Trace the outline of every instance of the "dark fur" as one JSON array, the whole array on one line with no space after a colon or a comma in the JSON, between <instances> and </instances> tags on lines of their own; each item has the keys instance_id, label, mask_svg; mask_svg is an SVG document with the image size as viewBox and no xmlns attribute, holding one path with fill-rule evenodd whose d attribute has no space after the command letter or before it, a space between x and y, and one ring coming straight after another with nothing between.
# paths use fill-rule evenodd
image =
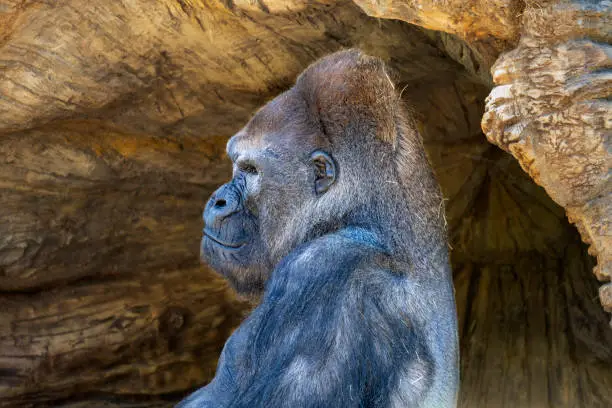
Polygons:
<instances>
[{"instance_id":1,"label":"dark fur","mask_svg":"<svg viewBox=\"0 0 612 408\"><path fill-rule=\"evenodd\" d=\"M455 407L458 382L458 358L456 316L440 194L422 147L420 138L408 118L382 62L353 50L333 54L312 65L298 79L295 86L265 106L228 144L228 153L235 162L234 178L214 194L205 210L206 235L201 246L204 258L242 293L256 295L265 287L262 302L226 343L213 381L181 403L182 407ZM337 174L329 190L319 195L315 190L315 174L310 159L312 151L327 151L335 161ZM212 239L234 246L244 244L236 249L221 245Z\"/></svg>"}]
</instances>

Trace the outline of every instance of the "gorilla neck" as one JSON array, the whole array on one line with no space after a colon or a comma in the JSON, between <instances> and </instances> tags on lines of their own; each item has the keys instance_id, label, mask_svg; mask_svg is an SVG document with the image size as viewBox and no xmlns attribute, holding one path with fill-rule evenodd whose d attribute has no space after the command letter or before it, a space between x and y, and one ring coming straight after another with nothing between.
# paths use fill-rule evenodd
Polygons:
<instances>
[{"instance_id":1,"label":"gorilla neck","mask_svg":"<svg viewBox=\"0 0 612 408\"><path fill-rule=\"evenodd\" d=\"M346 226L354 226L370 230L381 239L381 245L395 258L408 260L422 254L420 248L425 248L433 242L437 241L441 246L445 243L442 224L431 218L428 213L411 200L409 195L403 194L400 184L389 183L384 186L380 186L383 191L373 192L368 203L353 210L347 218ZM398 203L405 204L398 207Z\"/></svg>"},{"instance_id":2,"label":"gorilla neck","mask_svg":"<svg viewBox=\"0 0 612 408\"><path fill-rule=\"evenodd\" d=\"M371 184L356 190L351 186L362 185L344 180L345 184L334 186L336 191L330 191L318 199L315 205L305 204L301 213L290 221L276 237L277 248L275 260L279 261L299 245L307 243L323 236L354 228L370 231L377 240L380 247L396 259L409 261L426 256L423 252L424 248L446 249L445 244L446 240L441 215L438 219L431 207L438 205L436 191L432 191L429 197L416 197L404 188L404 183L397 179L392 171L383 171L379 170L379 178L387 182Z\"/></svg>"},{"instance_id":3,"label":"gorilla neck","mask_svg":"<svg viewBox=\"0 0 612 408\"><path fill-rule=\"evenodd\" d=\"M270 247L271 260L276 264L299 245L349 227L357 227L370 231L380 238L380 244L391 254L399 259L428 257L422 251L429 248L446 250L442 201L438 186L420 144L410 141L402 151L403 162L398 162L399 154L382 142L358 144L335 155L339 168L339 177L336 183L324 194L302 203L298 210L282 222L275 222L272 229L265 234Z\"/></svg>"}]
</instances>

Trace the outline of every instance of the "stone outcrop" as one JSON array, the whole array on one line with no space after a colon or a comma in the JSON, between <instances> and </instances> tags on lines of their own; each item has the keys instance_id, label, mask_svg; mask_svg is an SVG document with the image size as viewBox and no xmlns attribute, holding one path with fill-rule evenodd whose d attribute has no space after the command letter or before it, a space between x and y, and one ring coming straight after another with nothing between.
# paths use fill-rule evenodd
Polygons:
<instances>
[{"instance_id":1,"label":"stone outcrop","mask_svg":"<svg viewBox=\"0 0 612 408\"><path fill-rule=\"evenodd\" d=\"M596 277L603 281L610 281L612 274L612 180L609 175L612 164L611 144L612 124L612 75L609 70L612 66L612 1L591 2L587 1L563 2L530 2L522 16L523 29L520 42L516 48L502 55L492 67L493 79L496 85L489 96L483 120L483 127L488 139L516 157L523 168L559 204L565 208L569 219L576 225L584 241L590 245L589 253L597 257L598 263L594 270ZM605 309L612 312L612 283L601 287L600 298Z\"/></svg>"}]
</instances>

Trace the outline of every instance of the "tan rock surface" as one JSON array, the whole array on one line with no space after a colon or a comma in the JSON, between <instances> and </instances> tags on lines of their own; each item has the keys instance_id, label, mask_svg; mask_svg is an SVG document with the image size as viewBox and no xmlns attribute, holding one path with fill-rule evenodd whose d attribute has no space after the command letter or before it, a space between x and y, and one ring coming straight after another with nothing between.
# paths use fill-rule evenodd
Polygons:
<instances>
[{"instance_id":1,"label":"tan rock surface","mask_svg":"<svg viewBox=\"0 0 612 408\"><path fill-rule=\"evenodd\" d=\"M545 188L547 192L556 202L565 207L570 221L576 224L585 242L590 244L589 252L599 260L594 273L602 282L612 279L612 181L609 176L612 163L610 135L612 131L612 77L609 70L612 66L612 1L549 2L529 2L523 16L524 30L518 47L502 55L492 68L494 82L498 85L489 95L483 121L483 128L489 140L513 154L534 180ZM601 301L607 310L612 309L607 287L601 291Z\"/></svg>"}]
</instances>

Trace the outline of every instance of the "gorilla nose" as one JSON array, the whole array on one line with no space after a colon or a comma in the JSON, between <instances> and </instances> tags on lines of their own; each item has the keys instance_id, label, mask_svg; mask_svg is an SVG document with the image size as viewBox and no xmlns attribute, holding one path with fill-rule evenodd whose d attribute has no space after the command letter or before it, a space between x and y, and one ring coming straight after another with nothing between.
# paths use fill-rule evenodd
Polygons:
<instances>
[{"instance_id":1,"label":"gorilla nose","mask_svg":"<svg viewBox=\"0 0 612 408\"><path fill-rule=\"evenodd\" d=\"M237 195L229 186L225 185L215 192L210 199L206 207L204 214L204 219L206 226L214 229L219 227L219 224L227 217L239 210L239 199Z\"/></svg>"},{"instance_id":2,"label":"gorilla nose","mask_svg":"<svg viewBox=\"0 0 612 408\"><path fill-rule=\"evenodd\" d=\"M227 203L225 199L219 198L221 199L216 199L215 203L214 204L214 208L219 209L221 209L227 206Z\"/></svg>"}]
</instances>

